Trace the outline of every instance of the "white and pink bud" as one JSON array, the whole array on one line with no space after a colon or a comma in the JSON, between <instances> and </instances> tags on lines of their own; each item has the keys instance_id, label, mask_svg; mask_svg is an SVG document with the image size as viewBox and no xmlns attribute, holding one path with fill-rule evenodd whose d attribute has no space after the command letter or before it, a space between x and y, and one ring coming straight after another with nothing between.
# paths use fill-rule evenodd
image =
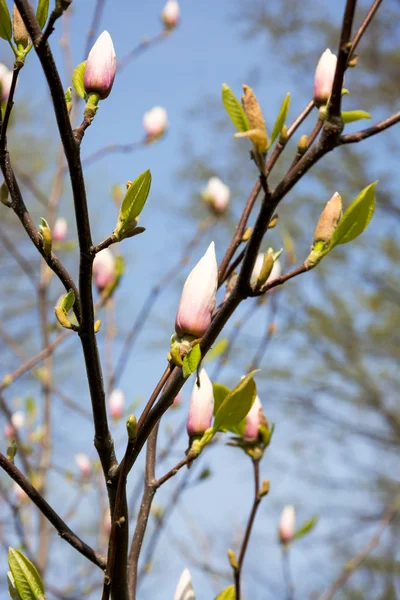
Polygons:
<instances>
[{"instance_id":1,"label":"white and pink bud","mask_svg":"<svg viewBox=\"0 0 400 600\"><path fill-rule=\"evenodd\" d=\"M295 531L295 510L293 505L286 505L281 514L278 530L279 540L281 544L286 544L292 541Z\"/></svg>"},{"instance_id":2,"label":"white and pink bud","mask_svg":"<svg viewBox=\"0 0 400 600\"><path fill-rule=\"evenodd\" d=\"M331 94L337 62L337 57L328 48L321 56L316 69L314 81L314 94L313 92L314 101L317 105L326 104Z\"/></svg>"},{"instance_id":3,"label":"white and pink bud","mask_svg":"<svg viewBox=\"0 0 400 600\"><path fill-rule=\"evenodd\" d=\"M15 430L19 430L23 428L25 424L26 420L25 413L22 411L17 411L11 415L11 422L13 427Z\"/></svg>"},{"instance_id":4,"label":"white and pink bud","mask_svg":"<svg viewBox=\"0 0 400 600\"><path fill-rule=\"evenodd\" d=\"M229 204L230 195L230 191L229 187L225 184L217 177L213 177L209 179L207 186L204 191L203 196L206 201L209 202L212 208L216 213L220 214L224 213L227 209Z\"/></svg>"},{"instance_id":5,"label":"white and pink bud","mask_svg":"<svg viewBox=\"0 0 400 600\"><path fill-rule=\"evenodd\" d=\"M15 437L15 429L12 424L8 423L6 423L4 427L4 435L6 439L10 441L11 440Z\"/></svg>"},{"instance_id":6,"label":"white and pink bud","mask_svg":"<svg viewBox=\"0 0 400 600\"><path fill-rule=\"evenodd\" d=\"M112 526L110 510L108 508L104 511L103 518L103 522L102 522L104 533L108 536L110 535L111 531L111 524Z\"/></svg>"},{"instance_id":7,"label":"white and pink bud","mask_svg":"<svg viewBox=\"0 0 400 600\"><path fill-rule=\"evenodd\" d=\"M176 317L175 325L175 329L178 336L189 335L196 337L202 337L208 329L216 303L216 296L218 280L218 269L214 242L212 242L204 255L190 273L184 285Z\"/></svg>"},{"instance_id":8,"label":"white and pink bud","mask_svg":"<svg viewBox=\"0 0 400 600\"><path fill-rule=\"evenodd\" d=\"M170 30L175 28L179 24L180 14L180 9L179 4L177 0L168 0L161 14L162 21L166 28Z\"/></svg>"},{"instance_id":9,"label":"white and pink bud","mask_svg":"<svg viewBox=\"0 0 400 600\"><path fill-rule=\"evenodd\" d=\"M0 97L2 102L8 101L7 100L10 92L12 81L13 76L13 72L6 67L7 66L0 62L0 87L1 93Z\"/></svg>"},{"instance_id":10,"label":"white and pink bud","mask_svg":"<svg viewBox=\"0 0 400 600\"><path fill-rule=\"evenodd\" d=\"M52 239L55 241L64 241L66 238L68 231L68 225L67 220L63 217L59 217L56 221L53 228L52 235Z\"/></svg>"},{"instance_id":11,"label":"white and pink bud","mask_svg":"<svg viewBox=\"0 0 400 600\"><path fill-rule=\"evenodd\" d=\"M246 441L250 441L252 442L257 440L259 433L259 426L265 422L265 418L263 414L262 405L259 396L257 395L252 407L246 417L246 422L245 431L243 437Z\"/></svg>"},{"instance_id":12,"label":"white and pink bud","mask_svg":"<svg viewBox=\"0 0 400 600\"><path fill-rule=\"evenodd\" d=\"M187 430L189 437L198 436L203 435L205 431L211 427L214 408L214 402L213 385L207 373L203 367L200 371L198 378L200 386L198 387L196 378L190 401L187 424Z\"/></svg>"},{"instance_id":13,"label":"white and pink bud","mask_svg":"<svg viewBox=\"0 0 400 600\"><path fill-rule=\"evenodd\" d=\"M107 248L100 251L95 257L93 264L93 273L95 284L98 290L101 291L113 283L116 276L116 270L115 259L111 251Z\"/></svg>"},{"instance_id":14,"label":"white and pink bud","mask_svg":"<svg viewBox=\"0 0 400 600\"><path fill-rule=\"evenodd\" d=\"M143 126L148 140L153 140L162 136L165 132L168 126L168 116L166 111L163 107L157 106L144 113L143 120Z\"/></svg>"},{"instance_id":15,"label":"white and pink bud","mask_svg":"<svg viewBox=\"0 0 400 600\"><path fill-rule=\"evenodd\" d=\"M90 52L87 60L84 78L84 86L87 94L97 94L102 100L108 97L111 91L116 73L116 56L114 46L110 34L104 30L95 43Z\"/></svg>"},{"instance_id":16,"label":"white and pink bud","mask_svg":"<svg viewBox=\"0 0 400 600\"><path fill-rule=\"evenodd\" d=\"M18 484L18 483L14 482L13 485L13 491L16 499L19 504L21 504L26 503L29 499L28 495L26 493Z\"/></svg>"},{"instance_id":17,"label":"white and pink bud","mask_svg":"<svg viewBox=\"0 0 400 600\"><path fill-rule=\"evenodd\" d=\"M110 393L109 404L109 409L112 419L118 420L122 417L124 408L124 393L119 389L115 389Z\"/></svg>"},{"instance_id":18,"label":"white and pink bud","mask_svg":"<svg viewBox=\"0 0 400 600\"><path fill-rule=\"evenodd\" d=\"M86 454L82 453L79 453L75 455L75 460L78 467L81 475L83 478L87 478L90 474L92 469L92 464L89 458Z\"/></svg>"},{"instance_id":19,"label":"white and pink bud","mask_svg":"<svg viewBox=\"0 0 400 600\"><path fill-rule=\"evenodd\" d=\"M174 399L173 404L172 402L171 408L176 409L180 407L182 403L182 391L180 391Z\"/></svg>"},{"instance_id":20,"label":"white and pink bud","mask_svg":"<svg viewBox=\"0 0 400 600\"><path fill-rule=\"evenodd\" d=\"M256 284L260 276L264 263L264 258L265 254L261 252L257 256L253 270L250 282L253 287ZM279 259L275 260L271 271L265 283L269 282L275 279L281 275L282 269Z\"/></svg>"},{"instance_id":21,"label":"white and pink bud","mask_svg":"<svg viewBox=\"0 0 400 600\"><path fill-rule=\"evenodd\" d=\"M174 596L174 600L195 600L195 596L192 581L191 575L189 569L186 568L182 573L179 580Z\"/></svg>"}]
</instances>

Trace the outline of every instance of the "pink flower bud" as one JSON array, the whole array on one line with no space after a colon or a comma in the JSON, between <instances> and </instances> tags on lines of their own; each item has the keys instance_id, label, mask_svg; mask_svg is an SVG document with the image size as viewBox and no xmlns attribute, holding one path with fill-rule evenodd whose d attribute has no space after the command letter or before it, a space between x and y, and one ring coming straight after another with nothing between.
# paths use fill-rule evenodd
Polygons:
<instances>
[{"instance_id":1,"label":"pink flower bud","mask_svg":"<svg viewBox=\"0 0 400 600\"><path fill-rule=\"evenodd\" d=\"M116 56L112 40L108 31L104 31L98 38L91 50L88 57L84 77L84 86L87 94L98 94L101 100L108 97L112 88L116 72Z\"/></svg>"},{"instance_id":2,"label":"pink flower bud","mask_svg":"<svg viewBox=\"0 0 400 600\"><path fill-rule=\"evenodd\" d=\"M252 407L246 417L246 427L244 432L243 437L246 441L254 441L258 438L259 428L263 421L264 420L262 406L260 399L257 395Z\"/></svg>"},{"instance_id":3,"label":"pink flower bud","mask_svg":"<svg viewBox=\"0 0 400 600\"><path fill-rule=\"evenodd\" d=\"M284 544L289 542L293 539L295 526L295 511L294 506L288 505L284 507L281 515L278 530L279 538L280 542Z\"/></svg>"},{"instance_id":4,"label":"pink flower bud","mask_svg":"<svg viewBox=\"0 0 400 600\"><path fill-rule=\"evenodd\" d=\"M189 569L186 568L182 573L177 586L174 596L174 600L195 600L195 596L193 588L192 583L191 575Z\"/></svg>"},{"instance_id":5,"label":"pink flower bud","mask_svg":"<svg viewBox=\"0 0 400 600\"><path fill-rule=\"evenodd\" d=\"M63 217L59 217L56 221L52 232L52 236L53 240L58 241L62 241L66 238L68 230L68 225L67 220Z\"/></svg>"},{"instance_id":6,"label":"pink flower bud","mask_svg":"<svg viewBox=\"0 0 400 600\"><path fill-rule=\"evenodd\" d=\"M328 48L322 55L318 63L315 74L314 83L314 100L317 105L326 104L332 91L332 87L337 63L337 57Z\"/></svg>"},{"instance_id":7,"label":"pink flower bud","mask_svg":"<svg viewBox=\"0 0 400 600\"><path fill-rule=\"evenodd\" d=\"M168 0L162 12L161 17L162 21L167 29L173 29L178 25L180 16L180 8L178 2L175 0Z\"/></svg>"},{"instance_id":8,"label":"pink flower bud","mask_svg":"<svg viewBox=\"0 0 400 600\"><path fill-rule=\"evenodd\" d=\"M112 526L111 519L110 511L111 510L107 509L104 511L103 520L103 527L104 531L108 536L111 532L111 524Z\"/></svg>"},{"instance_id":9,"label":"pink flower bud","mask_svg":"<svg viewBox=\"0 0 400 600\"><path fill-rule=\"evenodd\" d=\"M212 242L204 255L190 273L184 285L176 317L175 328L179 337L186 334L198 337L202 337L207 330L211 322L212 314L215 308L218 277L218 268L216 258L214 241Z\"/></svg>"},{"instance_id":10,"label":"pink flower bud","mask_svg":"<svg viewBox=\"0 0 400 600\"><path fill-rule=\"evenodd\" d=\"M180 407L182 402L182 393L181 390L175 398L171 407L171 408L176 409Z\"/></svg>"},{"instance_id":11,"label":"pink flower bud","mask_svg":"<svg viewBox=\"0 0 400 600\"><path fill-rule=\"evenodd\" d=\"M211 427L214 407L214 398L212 382L210 380L207 373L203 367L199 374L199 379L200 387L197 386L197 379L195 382L190 401L187 425L187 431L190 437L203 434L207 429Z\"/></svg>"},{"instance_id":12,"label":"pink flower bud","mask_svg":"<svg viewBox=\"0 0 400 600\"><path fill-rule=\"evenodd\" d=\"M146 112L143 117L143 126L148 138L154 139L159 137L164 134L166 129L168 126L168 119L166 110L162 107L157 106Z\"/></svg>"},{"instance_id":13,"label":"pink flower bud","mask_svg":"<svg viewBox=\"0 0 400 600\"><path fill-rule=\"evenodd\" d=\"M11 417L11 422L14 429L19 430L23 428L25 424L25 413L22 411L16 411Z\"/></svg>"},{"instance_id":14,"label":"pink flower bud","mask_svg":"<svg viewBox=\"0 0 400 600\"><path fill-rule=\"evenodd\" d=\"M264 261L264 253L260 252L257 256L253 270L251 278L251 285L254 286L259 278ZM280 276L282 269L280 261L277 259L275 261L270 274L268 277L267 282L269 282L275 279Z\"/></svg>"},{"instance_id":15,"label":"pink flower bud","mask_svg":"<svg viewBox=\"0 0 400 600\"><path fill-rule=\"evenodd\" d=\"M90 460L86 454L82 453L78 453L77 455L76 453L75 460L77 465L80 471L82 477L86 478L90 475L92 466Z\"/></svg>"},{"instance_id":16,"label":"pink flower bud","mask_svg":"<svg viewBox=\"0 0 400 600\"><path fill-rule=\"evenodd\" d=\"M3 63L0 63L0 79L1 97L1 101L7 101L9 94L12 82L13 72L6 67Z\"/></svg>"},{"instance_id":17,"label":"pink flower bud","mask_svg":"<svg viewBox=\"0 0 400 600\"><path fill-rule=\"evenodd\" d=\"M111 251L107 248L100 251L95 257L93 265L93 274L96 286L99 292L101 291L109 285L113 283L116 276L115 260Z\"/></svg>"},{"instance_id":18,"label":"pink flower bud","mask_svg":"<svg viewBox=\"0 0 400 600\"><path fill-rule=\"evenodd\" d=\"M230 191L229 187L225 184L217 177L211 177L208 182L207 187L205 190L205 196L206 200L210 201L215 212L221 214L225 212L228 206L230 197Z\"/></svg>"},{"instance_id":19,"label":"pink flower bud","mask_svg":"<svg viewBox=\"0 0 400 600\"><path fill-rule=\"evenodd\" d=\"M4 435L6 439L10 440L14 438L15 436L15 429L12 424L6 423L4 427Z\"/></svg>"},{"instance_id":20,"label":"pink flower bud","mask_svg":"<svg viewBox=\"0 0 400 600\"><path fill-rule=\"evenodd\" d=\"M13 488L14 494L18 503L25 503L29 498L26 493L18 484L19 483L14 482L13 484Z\"/></svg>"},{"instance_id":21,"label":"pink flower bud","mask_svg":"<svg viewBox=\"0 0 400 600\"><path fill-rule=\"evenodd\" d=\"M111 417L116 420L121 418L123 414L124 404L124 395L121 389L114 389L110 395L109 402L109 408Z\"/></svg>"}]
</instances>

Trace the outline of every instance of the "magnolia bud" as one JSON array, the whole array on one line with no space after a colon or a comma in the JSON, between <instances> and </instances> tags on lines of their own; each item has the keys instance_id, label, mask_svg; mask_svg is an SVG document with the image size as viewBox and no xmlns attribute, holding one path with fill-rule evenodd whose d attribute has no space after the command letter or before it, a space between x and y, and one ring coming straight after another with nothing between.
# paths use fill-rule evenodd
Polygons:
<instances>
[{"instance_id":1,"label":"magnolia bud","mask_svg":"<svg viewBox=\"0 0 400 600\"><path fill-rule=\"evenodd\" d=\"M4 435L6 439L10 440L14 438L15 436L15 429L12 424L6 423L4 427Z\"/></svg>"},{"instance_id":2,"label":"magnolia bud","mask_svg":"<svg viewBox=\"0 0 400 600\"><path fill-rule=\"evenodd\" d=\"M246 137L250 139L255 149L258 153L263 154L267 151L268 137L266 126L262 111L257 99L252 89L248 85L243 85L244 93L242 97L242 105L250 127L248 131L237 133L233 136L237 138Z\"/></svg>"},{"instance_id":3,"label":"magnolia bud","mask_svg":"<svg viewBox=\"0 0 400 600\"><path fill-rule=\"evenodd\" d=\"M294 534L295 522L295 511L294 506L288 505L284 507L281 515L278 530L279 539L280 543L285 544L289 543L293 538Z\"/></svg>"},{"instance_id":4,"label":"magnolia bud","mask_svg":"<svg viewBox=\"0 0 400 600\"><path fill-rule=\"evenodd\" d=\"M193 588L192 583L191 575L189 569L186 568L182 573L177 586L174 596L174 600L195 600L195 596Z\"/></svg>"},{"instance_id":5,"label":"magnolia bud","mask_svg":"<svg viewBox=\"0 0 400 600\"><path fill-rule=\"evenodd\" d=\"M175 326L176 332L180 337L186 334L201 338L207 330L211 322L212 314L215 308L218 277L218 268L216 258L214 241L212 242L204 255L190 273L184 285L176 317Z\"/></svg>"},{"instance_id":6,"label":"magnolia bud","mask_svg":"<svg viewBox=\"0 0 400 600\"><path fill-rule=\"evenodd\" d=\"M212 382L209 378L207 373L203 367L200 371L198 379L199 379L200 387L197 386L197 379L194 385L190 401L187 425L187 431L190 437L197 436L201 436L206 430L210 428L212 421L214 406L214 398Z\"/></svg>"},{"instance_id":7,"label":"magnolia bud","mask_svg":"<svg viewBox=\"0 0 400 600\"><path fill-rule=\"evenodd\" d=\"M168 0L161 14L162 21L167 29L171 30L176 27L179 23L180 13L180 8L178 2L175 0Z\"/></svg>"},{"instance_id":8,"label":"magnolia bud","mask_svg":"<svg viewBox=\"0 0 400 600\"><path fill-rule=\"evenodd\" d=\"M174 399L173 404L172 402L171 408L176 409L180 407L182 403L182 392L180 391Z\"/></svg>"},{"instance_id":9,"label":"magnolia bud","mask_svg":"<svg viewBox=\"0 0 400 600\"><path fill-rule=\"evenodd\" d=\"M147 140L153 140L163 135L168 127L168 119L166 110L162 107L157 106L146 112L143 117L143 126L145 131L147 135Z\"/></svg>"},{"instance_id":10,"label":"magnolia bud","mask_svg":"<svg viewBox=\"0 0 400 600\"><path fill-rule=\"evenodd\" d=\"M341 197L337 191L327 203L320 217L314 233L314 245L318 242L325 242L327 245L331 240L334 232L342 215L342 202Z\"/></svg>"},{"instance_id":11,"label":"magnolia bud","mask_svg":"<svg viewBox=\"0 0 400 600\"><path fill-rule=\"evenodd\" d=\"M246 417L246 422L245 431L242 437L247 441L253 441L257 440L259 431L259 426L265 422L265 418L263 414L262 405L259 396L257 395L252 407Z\"/></svg>"},{"instance_id":12,"label":"magnolia bud","mask_svg":"<svg viewBox=\"0 0 400 600\"><path fill-rule=\"evenodd\" d=\"M217 177L213 177L209 179L206 189L203 191L203 196L206 201L209 202L212 208L217 214L221 214L225 212L228 206L230 197L230 191L229 187L225 184Z\"/></svg>"},{"instance_id":13,"label":"magnolia bud","mask_svg":"<svg viewBox=\"0 0 400 600\"><path fill-rule=\"evenodd\" d=\"M13 34L14 40L17 45L21 45L24 49L28 46L29 42L29 36L27 30L20 14L15 4L14 3L13 12L13 17L12 15L13 23Z\"/></svg>"},{"instance_id":14,"label":"magnolia bud","mask_svg":"<svg viewBox=\"0 0 400 600\"><path fill-rule=\"evenodd\" d=\"M13 75L13 72L7 68L4 64L0 63L0 75L1 97L1 101L5 102L8 98L10 92Z\"/></svg>"},{"instance_id":15,"label":"magnolia bud","mask_svg":"<svg viewBox=\"0 0 400 600\"><path fill-rule=\"evenodd\" d=\"M54 227L52 233L53 240L58 241L62 241L66 238L68 230L68 225L67 220L63 217L58 217L54 225Z\"/></svg>"},{"instance_id":16,"label":"magnolia bud","mask_svg":"<svg viewBox=\"0 0 400 600\"><path fill-rule=\"evenodd\" d=\"M88 57L84 77L84 86L87 94L97 94L101 100L108 97L112 88L116 72L116 56L112 40L108 31L104 31L98 38L91 50Z\"/></svg>"},{"instance_id":17,"label":"magnolia bud","mask_svg":"<svg viewBox=\"0 0 400 600\"><path fill-rule=\"evenodd\" d=\"M124 395L121 389L116 389L111 392L109 400L109 408L111 417L116 420L121 418L123 414L124 402Z\"/></svg>"},{"instance_id":18,"label":"magnolia bud","mask_svg":"<svg viewBox=\"0 0 400 600\"><path fill-rule=\"evenodd\" d=\"M332 91L332 87L337 63L337 57L328 48L322 55L318 63L315 74L314 83L314 102L318 105L327 103Z\"/></svg>"},{"instance_id":19,"label":"magnolia bud","mask_svg":"<svg viewBox=\"0 0 400 600\"><path fill-rule=\"evenodd\" d=\"M93 264L93 274L96 286L99 292L101 291L114 282L116 275L115 259L111 251L107 248L100 251L95 257Z\"/></svg>"},{"instance_id":20,"label":"magnolia bud","mask_svg":"<svg viewBox=\"0 0 400 600\"><path fill-rule=\"evenodd\" d=\"M75 460L78 467L83 478L87 478L90 475L92 467L91 462L87 455L83 453L79 453L75 455Z\"/></svg>"},{"instance_id":21,"label":"magnolia bud","mask_svg":"<svg viewBox=\"0 0 400 600\"><path fill-rule=\"evenodd\" d=\"M19 430L23 428L25 424L25 413L22 411L17 411L11 415L11 422L14 429Z\"/></svg>"},{"instance_id":22,"label":"magnolia bud","mask_svg":"<svg viewBox=\"0 0 400 600\"><path fill-rule=\"evenodd\" d=\"M19 483L14 482L13 487L14 494L18 503L23 503L27 502L29 498L26 493L18 484Z\"/></svg>"}]
</instances>

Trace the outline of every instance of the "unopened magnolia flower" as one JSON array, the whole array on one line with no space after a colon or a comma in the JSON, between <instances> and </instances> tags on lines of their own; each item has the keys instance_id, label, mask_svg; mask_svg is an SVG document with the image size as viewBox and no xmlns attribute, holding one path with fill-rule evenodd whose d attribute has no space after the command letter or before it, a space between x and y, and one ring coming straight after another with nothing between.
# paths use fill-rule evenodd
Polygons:
<instances>
[{"instance_id":1,"label":"unopened magnolia flower","mask_svg":"<svg viewBox=\"0 0 400 600\"><path fill-rule=\"evenodd\" d=\"M19 483L14 482L13 487L14 494L16 498L19 503L23 503L27 501L29 497L28 497L26 493L18 484Z\"/></svg>"},{"instance_id":2,"label":"unopened magnolia flower","mask_svg":"<svg viewBox=\"0 0 400 600\"><path fill-rule=\"evenodd\" d=\"M4 434L5 438L10 440L11 439L15 436L15 429L12 424L6 423L4 427Z\"/></svg>"},{"instance_id":3,"label":"unopened magnolia flower","mask_svg":"<svg viewBox=\"0 0 400 600\"><path fill-rule=\"evenodd\" d=\"M157 138L164 134L168 126L168 118L166 110L162 107L157 106L144 113L143 120L143 126L146 133L147 137L152 139Z\"/></svg>"},{"instance_id":4,"label":"unopened magnolia flower","mask_svg":"<svg viewBox=\"0 0 400 600\"><path fill-rule=\"evenodd\" d=\"M245 431L243 435L243 438L248 441L254 441L258 438L259 428L264 420L262 405L259 396L257 395L252 407L246 417L246 424Z\"/></svg>"},{"instance_id":5,"label":"unopened magnolia flower","mask_svg":"<svg viewBox=\"0 0 400 600\"><path fill-rule=\"evenodd\" d=\"M290 505L286 505L281 514L278 530L279 537L279 541L284 544L289 543L293 538L295 531L295 511L294 506Z\"/></svg>"},{"instance_id":6,"label":"unopened magnolia flower","mask_svg":"<svg viewBox=\"0 0 400 600\"><path fill-rule=\"evenodd\" d=\"M5 102L8 98L12 82L13 72L6 67L7 66L0 62L0 79L1 97L1 101Z\"/></svg>"},{"instance_id":7,"label":"unopened magnolia flower","mask_svg":"<svg viewBox=\"0 0 400 600\"><path fill-rule=\"evenodd\" d=\"M103 526L104 532L108 535L110 534L111 530L111 524L112 526L111 519L110 511L108 508L104 511L103 520Z\"/></svg>"},{"instance_id":8,"label":"unopened magnolia flower","mask_svg":"<svg viewBox=\"0 0 400 600\"><path fill-rule=\"evenodd\" d=\"M25 423L25 413L22 411L16 411L16 412L12 414L11 419L12 426L17 430L19 430L24 427Z\"/></svg>"},{"instance_id":9,"label":"unopened magnolia flower","mask_svg":"<svg viewBox=\"0 0 400 600\"><path fill-rule=\"evenodd\" d=\"M110 414L113 419L119 419L123 416L124 402L124 395L121 389L116 389L111 392L109 400L109 406Z\"/></svg>"},{"instance_id":10,"label":"unopened magnolia flower","mask_svg":"<svg viewBox=\"0 0 400 600\"><path fill-rule=\"evenodd\" d=\"M182 402L182 391L180 391L174 399L171 408L175 408L173 409L179 408Z\"/></svg>"},{"instance_id":11,"label":"unopened magnolia flower","mask_svg":"<svg viewBox=\"0 0 400 600\"><path fill-rule=\"evenodd\" d=\"M209 179L206 189L204 191L204 197L206 201L210 202L212 207L215 212L221 214L225 212L228 206L230 197L230 191L229 187L225 184L217 177L213 177Z\"/></svg>"},{"instance_id":12,"label":"unopened magnolia flower","mask_svg":"<svg viewBox=\"0 0 400 600\"><path fill-rule=\"evenodd\" d=\"M63 217L59 217L56 221L53 228L52 235L53 240L58 241L62 241L66 238L68 230L68 225L67 220Z\"/></svg>"},{"instance_id":13,"label":"unopened magnolia flower","mask_svg":"<svg viewBox=\"0 0 400 600\"><path fill-rule=\"evenodd\" d=\"M184 285L176 317L175 327L177 336L190 335L197 337L202 337L207 330L211 322L212 314L215 308L218 277L218 268L216 258L214 241L212 242L204 255L190 273Z\"/></svg>"},{"instance_id":14,"label":"unopened magnolia flower","mask_svg":"<svg viewBox=\"0 0 400 600\"><path fill-rule=\"evenodd\" d=\"M83 453L79 453L75 455L75 460L78 467L83 478L84 477L88 477L91 472L91 468L92 468L91 462L89 458L86 454Z\"/></svg>"},{"instance_id":15,"label":"unopened magnolia flower","mask_svg":"<svg viewBox=\"0 0 400 600\"><path fill-rule=\"evenodd\" d=\"M93 264L93 274L96 286L99 291L101 291L114 282L116 275L115 259L111 251L107 248L100 251L95 257Z\"/></svg>"},{"instance_id":16,"label":"unopened magnolia flower","mask_svg":"<svg viewBox=\"0 0 400 600\"><path fill-rule=\"evenodd\" d=\"M264 253L259 253L257 256L251 277L250 283L253 287L255 285L260 275L264 262ZM270 274L268 277L267 282L271 281L275 279L280 276L282 268L279 259L275 260L275 261Z\"/></svg>"},{"instance_id":17,"label":"unopened magnolia flower","mask_svg":"<svg viewBox=\"0 0 400 600\"><path fill-rule=\"evenodd\" d=\"M100 99L104 99L108 97L112 88L116 72L116 56L113 43L110 34L105 30L98 38L91 50L88 57L84 77L84 86L87 94L98 94Z\"/></svg>"},{"instance_id":18,"label":"unopened magnolia flower","mask_svg":"<svg viewBox=\"0 0 400 600\"><path fill-rule=\"evenodd\" d=\"M328 48L322 55L318 63L315 74L314 83L314 100L317 105L326 104L332 91L332 87L337 63L337 57Z\"/></svg>"},{"instance_id":19,"label":"unopened magnolia flower","mask_svg":"<svg viewBox=\"0 0 400 600\"><path fill-rule=\"evenodd\" d=\"M342 204L341 197L338 192L336 192L327 203L321 215L314 233L314 245L318 242L323 242L328 244L331 240L337 226L342 215Z\"/></svg>"},{"instance_id":20,"label":"unopened magnolia flower","mask_svg":"<svg viewBox=\"0 0 400 600\"><path fill-rule=\"evenodd\" d=\"M200 371L198 379L199 379L200 387L197 386L197 379L195 382L190 400L187 424L187 431L190 437L201 435L209 428L211 427L214 407L214 398L212 382L209 378L207 373L203 367Z\"/></svg>"},{"instance_id":21,"label":"unopened magnolia flower","mask_svg":"<svg viewBox=\"0 0 400 600\"><path fill-rule=\"evenodd\" d=\"M166 28L171 29L175 28L178 25L180 16L180 8L178 2L175 0L168 0L161 14L161 18Z\"/></svg>"},{"instance_id":22,"label":"unopened magnolia flower","mask_svg":"<svg viewBox=\"0 0 400 600\"><path fill-rule=\"evenodd\" d=\"M193 588L192 583L191 575L189 569L186 568L182 573L177 586L174 596L174 600L195 600L195 596Z\"/></svg>"}]
</instances>

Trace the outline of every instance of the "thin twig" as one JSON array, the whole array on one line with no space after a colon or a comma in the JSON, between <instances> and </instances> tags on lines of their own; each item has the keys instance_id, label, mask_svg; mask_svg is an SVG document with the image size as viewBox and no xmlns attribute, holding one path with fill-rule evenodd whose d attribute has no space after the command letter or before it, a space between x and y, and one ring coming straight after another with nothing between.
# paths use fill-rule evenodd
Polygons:
<instances>
[{"instance_id":1,"label":"thin twig","mask_svg":"<svg viewBox=\"0 0 400 600\"><path fill-rule=\"evenodd\" d=\"M171 31L164 29L152 38L144 40L124 57L117 63L117 71L120 72L133 60L135 59L145 51L159 42L160 42L170 36Z\"/></svg>"},{"instance_id":2,"label":"thin twig","mask_svg":"<svg viewBox=\"0 0 400 600\"><path fill-rule=\"evenodd\" d=\"M362 23L355 35L352 41L347 63L347 66L353 56L358 45L358 44L365 32L372 20L382 1L383 0L374 0L374 1Z\"/></svg>"}]
</instances>

